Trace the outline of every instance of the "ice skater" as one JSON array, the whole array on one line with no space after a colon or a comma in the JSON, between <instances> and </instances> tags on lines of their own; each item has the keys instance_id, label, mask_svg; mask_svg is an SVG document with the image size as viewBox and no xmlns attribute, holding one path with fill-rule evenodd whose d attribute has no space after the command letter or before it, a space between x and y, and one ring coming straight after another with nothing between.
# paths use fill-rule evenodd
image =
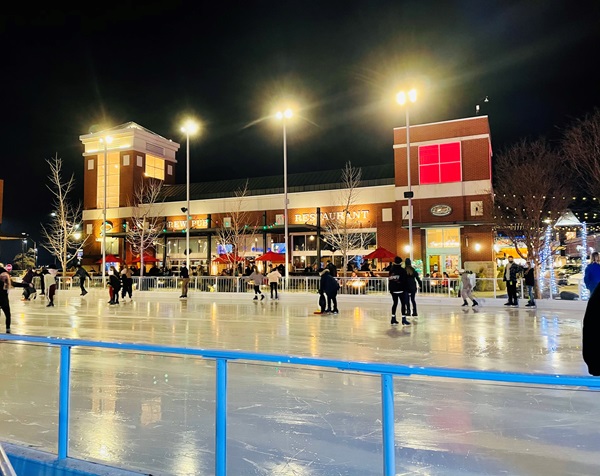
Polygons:
<instances>
[{"instance_id":1,"label":"ice skater","mask_svg":"<svg viewBox=\"0 0 600 476\"><path fill-rule=\"evenodd\" d=\"M0 309L5 313L6 334L11 334L11 312L9 299L8 292L12 286L12 282L9 274L5 269L3 264L0 264Z\"/></svg>"},{"instance_id":2,"label":"ice skater","mask_svg":"<svg viewBox=\"0 0 600 476\"><path fill-rule=\"evenodd\" d=\"M473 285L471 281L471 277L469 272L468 272L463 269L460 270L461 284L461 297L463 298L463 302L462 306L468 306L469 304L467 298L471 299L472 303L472 307L478 306L479 304L473 295L472 290L473 292Z\"/></svg>"},{"instance_id":3,"label":"ice skater","mask_svg":"<svg viewBox=\"0 0 600 476\"><path fill-rule=\"evenodd\" d=\"M272 265L270 272L266 275L270 288L270 295L271 299L278 300L278 285L279 281L282 277L278 270Z\"/></svg>"},{"instance_id":4,"label":"ice skater","mask_svg":"<svg viewBox=\"0 0 600 476\"><path fill-rule=\"evenodd\" d=\"M406 270L401 266L402 258L396 256L393 263L389 267L389 291L392 297L393 302L391 312L392 313L391 320L391 325L399 324L396 318L396 313L399 301L401 305L401 311L404 312L405 308L404 302L407 283L407 275ZM410 325L411 323L406 319L406 315L403 312L402 319L402 325Z\"/></svg>"},{"instance_id":5,"label":"ice skater","mask_svg":"<svg viewBox=\"0 0 600 476\"><path fill-rule=\"evenodd\" d=\"M261 302L265 298L264 294L261 292L260 287L264 280L263 274L258 271L256 266L252 266L252 273L248 276L248 280L253 282L253 286L255 295L253 300L258 300L259 295Z\"/></svg>"},{"instance_id":6,"label":"ice skater","mask_svg":"<svg viewBox=\"0 0 600 476\"><path fill-rule=\"evenodd\" d=\"M321 313L327 313L338 314L339 312L337 302L337 294L340 287L339 283L331 274L330 269L326 268L319 272L320 278L319 293L321 296L326 295L326 308L324 311L320 299Z\"/></svg>"},{"instance_id":7,"label":"ice skater","mask_svg":"<svg viewBox=\"0 0 600 476\"><path fill-rule=\"evenodd\" d=\"M44 275L44 279L46 291L46 295L48 303L46 307L54 307L54 297L56 293L57 281L56 282L57 268L48 266L48 273Z\"/></svg>"}]
</instances>

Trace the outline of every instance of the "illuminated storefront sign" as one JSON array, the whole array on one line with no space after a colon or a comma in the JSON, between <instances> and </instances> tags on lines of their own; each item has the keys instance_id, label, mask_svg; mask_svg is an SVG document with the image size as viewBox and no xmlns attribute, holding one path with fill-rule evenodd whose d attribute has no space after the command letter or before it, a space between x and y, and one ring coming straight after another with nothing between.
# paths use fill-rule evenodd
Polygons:
<instances>
[{"instance_id":1,"label":"illuminated storefront sign","mask_svg":"<svg viewBox=\"0 0 600 476\"><path fill-rule=\"evenodd\" d=\"M166 222L166 229L171 231L178 230L185 230L187 224L185 220L171 220ZM190 222L190 229L197 229L208 228L208 219L191 219Z\"/></svg>"},{"instance_id":2,"label":"illuminated storefront sign","mask_svg":"<svg viewBox=\"0 0 600 476\"><path fill-rule=\"evenodd\" d=\"M301 224L316 224L317 213L302 213L298 214L294 214L294 223ZM340 220L344 219L344 212L342 209L341 211L323 212L320 215L322 224L323 223L328 220ZM360 221L368 219L369 210L358 210L347 212L348 219Z\"/></svg>"}]
</instances>

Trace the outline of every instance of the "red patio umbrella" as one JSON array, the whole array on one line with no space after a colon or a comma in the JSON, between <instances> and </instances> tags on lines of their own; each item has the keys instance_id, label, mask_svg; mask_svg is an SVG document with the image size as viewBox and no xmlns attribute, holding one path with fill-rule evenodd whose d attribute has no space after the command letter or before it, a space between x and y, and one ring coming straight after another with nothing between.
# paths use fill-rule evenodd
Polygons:
<instances>
[{"instance_id":1,"label":"red patio umbrella","mask_svg":"<svg viewBox=\"0 0 600 476\"><path fill-rule=\"evenodd\" d=\"M365 259L378 259L384 261L391 261L395 258L396 254L382 247L379 247L372 252L364 256Z\"/></svg>"},{"instance_id":2,"label":"red patio umbrella","mask_svg":"<svg viewBox=\"0 0 600 476\"><path fill-rule=\"evenodd\" d=\"M256 259L256 261L267 261L271 262L284 263L285 261L285 254L281 253L276 253L272 251L268 251L270 252L265 253Z\"/></svg>"},{"instance_id":3,"label":"red patio umbrella","mask_svg":"<svg viewBox=\"0 0 600 476\"><path fill-rule=\"evenodd\" d=\"M120 263L122 260L118 257L112 254L110 254L105 256L105 262L108 263ZM98 264L100 264L103 262L102 258L95 262Z\"/></svg>"},{"instance_id":4,"label":"red patio umbrella","mask_svg":"<svg viewBox=\"0 0 600 476\"><path fill-rule=\"evenodd\" d=\"M215 263L225 264L244 261L245 258L236 255L230 254L220 254L220 255L212 260Z\"/></svg>"},{"instance_id":5,"label":"red patio umbrella","mask_svg":"<svg viewBox=\"0 0 600 476\"><path fill-rule=\"evenodd\" d=\"M154 256L150 255L144 255L143 259L144 263L155 263L160 261L160 259ZM130 261L133 263L137 263L141 262L141 257L139 256Z\"/></svg>"}]
</instances>

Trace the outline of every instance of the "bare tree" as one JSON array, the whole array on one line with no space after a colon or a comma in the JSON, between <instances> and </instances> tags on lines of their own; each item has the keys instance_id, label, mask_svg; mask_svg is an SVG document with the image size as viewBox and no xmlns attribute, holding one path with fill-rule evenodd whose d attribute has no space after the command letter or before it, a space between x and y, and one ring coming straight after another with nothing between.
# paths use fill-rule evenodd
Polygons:
<instances>
[{"instance_id":1,"label":"bare tree","mask_svg":"<svg viewBox=\"0 0 600 476\"><path fill-rule=\"evenodd\" d=\"M62 160L57 157L45 161L50 165L50 185L46 185L54 197L52 204L53 209L51 223L46 226L41 223L42 233L42 246L58 259L65 276L69 259L83 249L87 237L82 240L79 228L81 221L81 203L74 205L70 200L69 194L73 191L75 183L73 174L68 181L63 181L62 174Z\"/></svg>"},{"instance_id":2,"label":"bare tree","mask_svg":"<svg viewBox=\"0 0 600 476\"><path fill-rule=\"evenodd\" d=\"M568 168L558 153L550 148L544 138L532 141L523 140L498 154L495 163L495 174L498 178L494 186L494 202L496 209L496 228L508 236L520 256L533 261L537 269L539 269L541 251L544 245L544 236L547 225L554 223L567 208L570 203L571 193ZM523 242L527 249L527 257L523 255L519 246Z\"/></svg>"},{"instance_id":3,"label":"bare tree","mask_svg":"<svg viewBox=\"0 0 600 476\"><path fill-rule=\"evenodd\" d=\"M163 228L164 220L161 207L157 204L162 186L162 181L151 179L144 179L135 189L129 205L132 209L132 214L126 230L126 240L130 244L132 251L140 256L140 276L143 277L144 273L144 260L145 254L149 249L154 248L155 243Z\"/></svg>"},{"instance_id":4,"label":"bare tree","mask_svg":"<svg viewBox=\"0 0 600 476\"><path fill-rule=\"evenodd\" d=\"M243 187L237 189L234 193L235 200L232 203L231 210L227 211L223 217L216 232L219 243L224 246L231 244L232 252L225 255L229 265L235 269L236 262L243 259L248 251L248 243L252 243L259 223L254 214L246 210L246 205L248 194L248 180L247 179Z\"/></svg>"},{"instance_id":5,"label":"bare tree","mask_svg":"<svg viewBox=\"0 0 600 476\"><path fill-rule=\"evenodd\" d=\"M338 212L324 214L323 235L323 240L333 248L342 252L342 272L345 274L347 267L349 252L353 250L360 249L364 247L365 234L361 232L356 207L359 194L358 188L360 184L362 175L362 170L352 166L351 162L347 162L342 170L341 181L342 187L339 198L339 205L342 210Z\"/></svg>"},{"instance_id":6,"label":"bare tree","mask_svg":"<svg viewBox=\"0 0 600 476\"><path fill-rule=\"evenodd\" d=\"M600 108L596 108L592 113L587 115L583 118L576 121L565 131L562 143L562 149L570 164L580 177L585 185L589 193L594 197L600 197Z\"/></svg>"}]
</instances>

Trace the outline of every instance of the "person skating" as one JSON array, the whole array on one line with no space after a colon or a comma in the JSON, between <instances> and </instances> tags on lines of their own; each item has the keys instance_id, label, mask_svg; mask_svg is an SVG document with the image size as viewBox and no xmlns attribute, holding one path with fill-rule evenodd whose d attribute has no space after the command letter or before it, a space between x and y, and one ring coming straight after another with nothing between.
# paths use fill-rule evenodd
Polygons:
<instances>
[{"instance_id":1,"label":"person skating","mask_svg":"<svg viewBox=\"0 0 600 476\"><path fill-rule=\"evenodd\" d=\"M114 266L111 266L109 273L109 292L110 298L109 305L115 305L119 304L119 292L121 287L121 283L118 272Z\"/></svg>"},{"instance_id":2,"label":"person skating","mask_svg":"<svg viewBox=\"0 0 600 476\"><path fill-rule=\"evenodd\" d=\"M471 299L473 307L480 305L479 304L473 295L472 290L473 292L473 285L471 281L471 277L469 272L468 272L463 269L460 270L461 286L461 297L463 298L463 302L462 306L468 306L469 304L467 298Z\"/></svg>"},{"instance_id":3,"label":"person skating","mask_svg":"<svg viewBox=\"0 0 600 476\"><path fill-rule=\"evenodd\" d=\"M517 281L518 275L523 269L521 266L514 262L513 256L509 256L504 272L503 279L506 283L507 292L508 296L508 302L503 305L507 306L511 306L518 307L517 285Z\"/></svg>"},{"instance_id":4,"label":"person skating","mask_svg":"<svg viewBox=\"0 0 600 476\"><path fill-rule=\"evenodd\" d=\"M536 307L534 287L535 287L535 271L533 267L530 262L526 262L524 268L524 279L526 288L528 292L529 300L525 307Z\"/></svg>"},{"instance_id":5,"label":"person skating","mask_svg":"<svg viewBox=\"0 0 600 476\"><path fill-rule=\"evenodd\" d=\"M57 268L48 266L48 273L44 275L44 279L46 291L46 295L48 302L47 307L54 307L54 297L56 293L57 281L56 282Z\"/></svg>"},{"instance_id":6,"label":"person skating","mask_svg":"<svg viewBox=\"0 0 600 476\"><path fill-rule=\"evenodd\" d=\"M326 296L326 309L321 313L329 313L338 314L339 312L337 304L337 294L340 286L338 282L331 274L330 269L326 268L320 271L320 277L319 294Z\"/></svg>"},{"instance_id":7,"label":"person skating","mask_svg":"<svg viewBox=\"0 0 600 476\"><path fill-rule=\"evenodd\" d=\"M404 307L403 302L405 298L404 294L406 290L407 282L407 277L406 270L401 266L402 260L400 257L396 256L393 263L389 267L389 291L392 297L393 302L391 311L392 313L391 324L399 324L396 318L396 313L399 301L401 305L401 311ZM402 314L402 325L410 325L411 323L406 319L406 315Z\"/></svg>"},{"instance_id":8,"label":"person skating","mask_svg":"<svg viewBox=\"0 0 600 476\"><path fill-rule=\"evenodd\" d=\"M260 287L264 280L263 274L258 271L256 266L253 266L253 271L248 277L248 281L253 281L253 286L255 295L253 300L258 300L259 295L261 302L265 297L263 293L261 292Z\"/></svg>"},{"instance_id":9,"label":"person skating","mask_svg":"<svg viewBox=\"0 0 600 476\"><path fill-rule=\"evenodd\" d=\"M121 292L121 298L125 301L127 295L131 301L132 300L133 280L133 272L131 268L130 268L126 263L121 271L121 283L122 287Z\"/></svg>"},{"instance_id":10,"label":"person skating","mask_svg":"<svg viewBox=\"0 0 600 476\"><path fill-rule=\"evenodd\" d=\"M584 283L586 287L589 291L591 295L600 281L600 255L596 250L591 254L590 263L586 267L584 275Z\"/></svg>"},{"instance_id":11,"label":"person skating","mask_svg":"<svg viewBox=\"0 0 600 476\"><path fill-rule=\"evenodd\" d=\"M22 279L23 288L23 296L22 300L26 301L30 301L32 294L34 299L37 297L37 292L33 284L33 280L35 275L31 266L28 266L25 274Z\"/></svg>"},{"instance_id":12,"label":"person skating","mask_svg":"<svg viewBox=\"0 0 600 476\"><path fill-rule=\"evenodd\" d=\"M9 334L11 333L11 312L9 299L8 292L12 286L12 282L9 274L5 269L3 264L0 264L0 309L4 312L5 316L6 333Z\"/></svg>"},{"instance_id":13,"label":"person skating","mask_svg":"<svg viewBox=\"0 0 600 476\"><path fill-rule=\"evenodd\" d=\"M88 292L85 288L85 280L87 279L91 279L89 273L85 270L81 264L77 264L77 271L73 274L79 278L79 284L81 292L80 296L85 296Z\"/></svg>"},{"instance_id":14,"label":"person skating","mask_svg":"<svg viewBox=\"0 0 600 476\"><path fill-rule=\"evenodd\" d=\"M422 289L422 283L418 273L412 265L411 261L408 257L405 261L405 268L407 275L407 288L405 294L403 315L410 316L411 314L411 303L412 305L412 317L418 317L416 302L415 296L416 298L417 289Z\"/></svg>"},{"instance_id":15,"label":"person skating","mask_svg":"<svg viewBox=\"0 0 600 476\"><path fill-rule=\"evenodd\" d=\"M279 281L282 277L278 270L272 265L270 272L266 275L270 288L270 295L271 299L278 300L278 285Z\"/></svg>"},{"instance_id":16,"label":"person skating","mask_svg":"<svg viewBox=\"0 0 600 476\"><path fill-rule=\"evenodd\" d=\"M189 279L190 281L189 275L189 271L186 265L184 263L180 269L180 276L182 279L182 283L181 294L180 299L187 299L188 295Z\"/></svg>"}]
</instances>

